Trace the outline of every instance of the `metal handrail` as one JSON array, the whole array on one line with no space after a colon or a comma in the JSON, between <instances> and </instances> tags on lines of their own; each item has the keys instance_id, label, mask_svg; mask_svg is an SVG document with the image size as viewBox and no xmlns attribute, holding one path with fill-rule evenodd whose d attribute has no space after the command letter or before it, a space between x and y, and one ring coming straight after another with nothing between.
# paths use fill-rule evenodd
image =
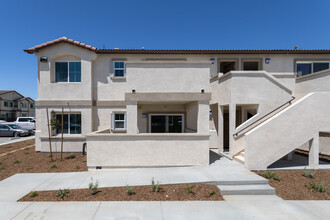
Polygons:
<instances>
[{"instance_id":1,"label":"metal handrail","mask_svg":"<svg viewBox=\"0 0 330 220\"><path fill-rule=\"evenodd\" d=\"M289 103L291 104L291 103L295 98L293 95L292 98L288 101L275 109L265 115L252 123L240 130L234 134L233 133L233 137L237 137L239 133L240 133L244 130L245 130L253 125L266 117L276 111L284 106Z\"/></svg>"}]
</instances>

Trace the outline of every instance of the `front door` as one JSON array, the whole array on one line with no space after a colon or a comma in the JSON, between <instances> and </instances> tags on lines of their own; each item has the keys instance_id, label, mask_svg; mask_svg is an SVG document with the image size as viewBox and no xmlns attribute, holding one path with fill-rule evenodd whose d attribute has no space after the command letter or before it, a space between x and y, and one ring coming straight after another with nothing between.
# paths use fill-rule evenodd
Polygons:
<instances>
[{"instance_id":1,"label":"front door","mask_svg":"<svg viewBox=\"0 0 330 220\"><path fill-rule=\"evenodd\" d=\"M150 121L149 125L149 129L150 133L183 133L184 131L183 114L150 114L149 121Z\"/></svg>"}]
</instances>

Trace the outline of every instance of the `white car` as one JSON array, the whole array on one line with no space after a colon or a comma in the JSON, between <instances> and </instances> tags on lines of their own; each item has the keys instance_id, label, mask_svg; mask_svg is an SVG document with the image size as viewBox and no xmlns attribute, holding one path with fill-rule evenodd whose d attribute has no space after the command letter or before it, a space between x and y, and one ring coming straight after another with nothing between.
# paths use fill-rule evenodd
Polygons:
<instances>
[{"instance_id":1,"label":"white car","mask_svg":"<svg viewBox=\"0 0 330 220\"><path fill-rule=\"evenodd\" d=\"M13 123L19 126L23 129L30 130L35 130L36 128L36 122L34 117L18 117L15 122L10 123L12 124Z\"/></svg>"}]
</instances>

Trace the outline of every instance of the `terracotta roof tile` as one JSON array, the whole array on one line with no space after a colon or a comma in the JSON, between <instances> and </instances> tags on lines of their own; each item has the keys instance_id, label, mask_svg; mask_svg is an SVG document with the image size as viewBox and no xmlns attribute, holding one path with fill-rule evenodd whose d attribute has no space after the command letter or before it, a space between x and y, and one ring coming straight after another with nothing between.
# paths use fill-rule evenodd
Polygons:
<instances>
[{"instance_id":1,"label":"terracotta roof tile","mask_svg":"<svg viewBox=\"0 0 330 220\"><path fill-rule=\"evenodd\" d=\"M24 51L31 54L35 52L37 52L41 49L49 46L54 45L61 42L66 42L80 47L85 48L90 50L95 51L98 49L96 48L81 42L70 39L66 37L62 37L60 38L40 44L25 50Z\"/></svg>"}]
</instances>

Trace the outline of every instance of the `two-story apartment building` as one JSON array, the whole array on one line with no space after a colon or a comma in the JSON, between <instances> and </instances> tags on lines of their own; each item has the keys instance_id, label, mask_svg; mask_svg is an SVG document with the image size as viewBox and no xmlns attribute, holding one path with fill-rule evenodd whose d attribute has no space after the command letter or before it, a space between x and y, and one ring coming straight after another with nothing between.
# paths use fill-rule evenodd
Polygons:
<instances>
[{"instance_id":1,"label":"two-story apartment building","mask_svg":"<svg viewBox=\"0 0 330 220\"><path fill-rule=\"evenodd\" d=\"M47 116L61 121L63 108L64 134L64 150L68 152L82 151L82 144L87 142L87 164L89 168L205 165L209 165L209 148L215 148L229 157L239 160L251 169L263 169L297 148L307 148L310 152L310 165L316 167L318 163L318 152L330 153L327 144L329 140L327 133L330 129L325 121L329 120L328 93L330 50L157 50L135 49L100 49L64 37L24 50L28 53L37 55L38 61L38 98L36 105L37 128L36 133L36 151L49 152ZM52 131L53 150L59 151L59 141L61 130Z\"/></svg>"},{"instance_id":2,"label":"two-story apartment building","mask_svg":"<svg viewBox=\"0 0 330 220\"><path fill-rule=\"evenodd\" d=\"M16 120L17 117L29 117L27 116L34 117L35 115L35 102L32 98L23 96L17 92L13 90L0 90L0 120L12 121Z\"/></svg>"}]
</instances>

